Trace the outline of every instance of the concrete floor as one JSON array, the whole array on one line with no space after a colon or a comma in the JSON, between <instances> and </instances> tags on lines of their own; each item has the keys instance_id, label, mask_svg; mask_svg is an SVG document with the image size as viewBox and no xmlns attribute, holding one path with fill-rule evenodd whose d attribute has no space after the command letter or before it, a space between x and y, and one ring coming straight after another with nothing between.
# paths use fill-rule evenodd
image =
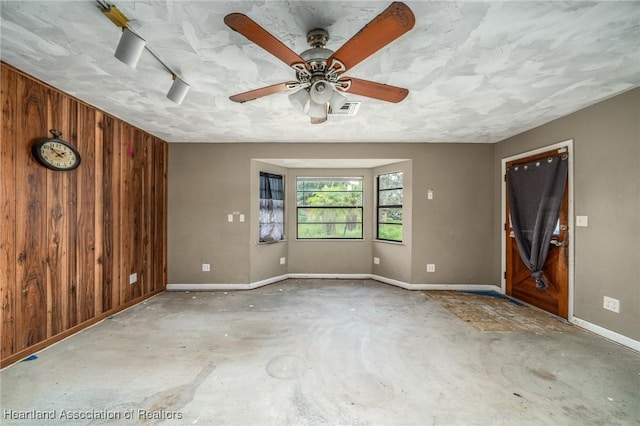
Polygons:
<instances>
[{"instance_id":1,"label":"concrete floor","mask_svg":"<svg viewBox=\"0 0 640 426\"><path fill-rule=\"evenodd\" d=\"M312 424L379 425L415 425L640 424L640 354L586 332L484 332L476 330L428 297L424 292L412 292L372 281L289 280L251 291L235 292L165 292L39 353L37 359L18 363L1 371L1 425L67 424L302 425ZM51 420L32 420L44 416L55 417ZM116 417L113 421L94 417Z\"/></svg>"}]
</instances>

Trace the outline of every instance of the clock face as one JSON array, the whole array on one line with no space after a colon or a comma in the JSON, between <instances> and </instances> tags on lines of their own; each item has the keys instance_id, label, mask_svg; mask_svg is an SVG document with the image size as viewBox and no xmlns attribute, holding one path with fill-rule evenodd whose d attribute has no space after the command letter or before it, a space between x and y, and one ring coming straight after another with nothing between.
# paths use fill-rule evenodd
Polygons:
<instances>
[{"instance_id":1,"label":"clock face","mask_svg":"<svg viewBox=\"0 0 640 426\"><path fill-rule=\"evenodd\" d=\"M33 153L38 161L45 166L54 170L63 171L68 170L72 170L78 167L80 163L80 156L77 150L66 142L59 139L47 139L36 143L33 147Z\"/></svg>"}]
</instances>

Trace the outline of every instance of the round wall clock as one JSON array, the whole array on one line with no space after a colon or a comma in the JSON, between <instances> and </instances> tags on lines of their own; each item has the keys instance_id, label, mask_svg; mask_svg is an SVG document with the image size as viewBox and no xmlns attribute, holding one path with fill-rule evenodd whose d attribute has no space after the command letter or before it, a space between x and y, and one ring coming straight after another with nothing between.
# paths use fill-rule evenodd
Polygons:
<instances>
[{"instance_id":1,"label":"round wall clock","mask_svg":"<svg viewBox=\"0 0 640 426\"><path fill-rule=\"evenodd\" d=\"M67 171L75 169L80 165L81 159L80 155L77 149L66 141L60 139L61 133L54 129L49 130L53 134L54 138L39 140L32 145L32 154L39 163L48 168L58 171Z\"/></svg>"}]
</instances>

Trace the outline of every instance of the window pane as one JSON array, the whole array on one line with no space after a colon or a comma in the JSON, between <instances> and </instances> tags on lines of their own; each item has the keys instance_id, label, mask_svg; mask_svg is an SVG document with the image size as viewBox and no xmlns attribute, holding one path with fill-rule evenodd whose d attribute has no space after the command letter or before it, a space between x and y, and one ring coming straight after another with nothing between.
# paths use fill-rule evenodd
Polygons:
<instances>
[{"instance_id":1,"label":"window pane","mask_svg":"<svg viewBox=\"0 0 640 426\"><path fill-rule=\"evenodd\" d=\"M380 224L378 230L378 239L397 241L402 241L402 224Z\"/></svg>"},{"instance_id":2,"label":"window pane","mask_svg":"<svg viewBox=\"0 0 640 426\"><path fill-rule=\"evenodd\" d=\"M338 192L334 191L318 191L316 192L298 192L297 196L298 202L298 206L362 206L362 192L346 192L342 191Z\"/></svg>"},{"instance_id":3,"label":"window pane","mask_svg":"<svg viewBox=\"0 0 640 426\"><path fill-rule=\"evenodd\" d=\"M403 205L403 189L394 189L392 190L384 190L379 192L379 206L398 205Z\"/></svg>"},{"instance_id":4,"label":"window pane","mask_svg":"<svg viewBox=\"0 0 640 426\"><path fill-rule=\"evenodd\" d=\"M396 173L383 174L378 177L378 189L381 190L388 189L403 188L403 172L394 172Z\"/></svg>"},{"instance_id":5,"label":"window pane","mask_svg":"<svg viewBox=\"0 0 640 426\"><path fill-rule=\"evenodd\" d=\"M378 222L381 223L387 223L385 224L391 223L402 224L402 208L379 208L378 211Z\"/></svg>"},{"instance_id":6,"label":"window pane","mask_svg":"<svg viewBox=\"0 0 640 426\"><path fill-rule=\"evenodd\" d=\"M298 238L363 238L362 228L363 216L362 210L363 200L363 186L362 177L299 177L296 184L297 188L297 209Z\"/></svg>"},{"instance_id":7,"label":"window pane","mask_svg":"<svg viewBox=\"0 0 640 426\"><path fill-rule=\"evenodd\" d=\"M396 172L379 175L377 179L378 184L377 199L377 233L376 237L383 240L402 241L403 203L403 172Z\"/></svg>"},{"instance_id":8,"label":"window pane","mask_svg":"<svg viewBox=\"0 0 640 426\"><path fill-rule=\"evenodd\" d=\"M259 228L260 234L259 242L273 242L282 240L284 237L284 199L283 176L264 172L260 172Z\"/></svg>"},{"instance_id":9,"label":"window pane","mask_svg":"<svg viewBox=\"0 0 640 426\"><path fill-rule=\"evenodd\" d=\"M348 224L342 223L320 224L315 223L309 224L298 223L298 233L297 237L300 239L362 239L362 223L352 223Z\"/></svg>"},{"instance_id":10,"label":"window pane","mask_svg":"<svg viewBox=\"0 0 640 426\"><path fill-rule=\"evenodd\" d=\"M337 222L348 223L358 223L362 222L362 208L298 208L298 223L333 223Z\"/></svg>"}]
</instances>

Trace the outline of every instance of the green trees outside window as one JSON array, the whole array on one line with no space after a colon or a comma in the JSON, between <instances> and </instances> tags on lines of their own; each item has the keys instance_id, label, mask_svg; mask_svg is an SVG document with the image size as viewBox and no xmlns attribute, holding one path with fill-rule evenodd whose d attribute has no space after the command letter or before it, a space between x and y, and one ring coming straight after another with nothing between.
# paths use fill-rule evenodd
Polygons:
<instances>
[{"instance_id":1,"label":"green trees outside window","mask_svg":"<svg viewBox=\"0 0 640 426\"><path fill-rule=\"evenodd\" d=\"M392 173L382 174L377 177L377 233L376 238L380 240L385 240L398 242L402 242L403 216L403 176L402 172L396 172Z\"/></svg>"},{"instance_id":2,"label":"green trees outside window","mask_svg":"<svg viewBox=\"0 0 640 426\"><path fill-rule=\"evenodd\" d=\"M363 239L363 177L297 177L297 239Z\"/></svg>"}]
</instances>

